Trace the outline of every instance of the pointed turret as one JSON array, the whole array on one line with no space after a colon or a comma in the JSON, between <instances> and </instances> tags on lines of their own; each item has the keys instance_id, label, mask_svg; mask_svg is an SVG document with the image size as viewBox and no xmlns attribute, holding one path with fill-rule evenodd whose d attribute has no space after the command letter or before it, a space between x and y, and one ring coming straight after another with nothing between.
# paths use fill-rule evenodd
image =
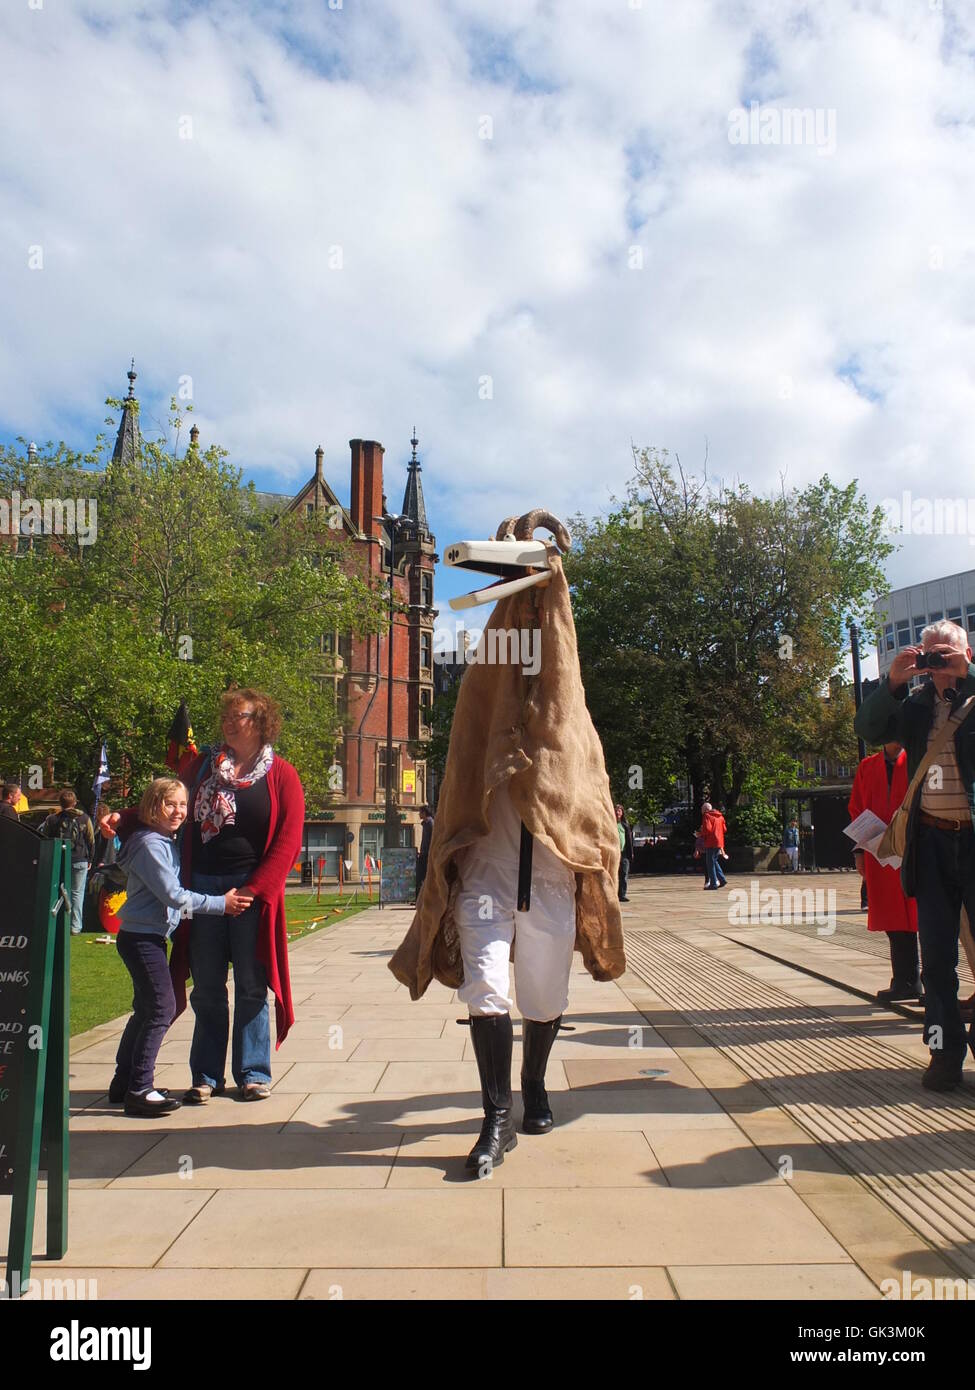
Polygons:
<instances>
[{"instance_id":1,"label":"pointed turret","mask_svg":"<svg viewBox=\"0 0 975 1390\"><path fill-rule=\"evenodd\" d=\"M412 456L408 466L408 476L401 514L410 519L414 533L418 536L428 536L429 532L422 486L420 475L421 467L416 451L418 442L415 427L411 438Z\"/></svg>"},{"instance_id":2,"label":"pointed turret","mask_svg":"<svg viewBox=\"0 0 975 1390\"><path fill-rule=\"evenodd\" d=\"M134 385L137 378L133 359L128 373L129 387L127 396L123 402L123 410L112 458L114 462L133 463L139 458L141 451L141 438L138 420L139 404L134 393Z\"/></svg>"}]
</instances>

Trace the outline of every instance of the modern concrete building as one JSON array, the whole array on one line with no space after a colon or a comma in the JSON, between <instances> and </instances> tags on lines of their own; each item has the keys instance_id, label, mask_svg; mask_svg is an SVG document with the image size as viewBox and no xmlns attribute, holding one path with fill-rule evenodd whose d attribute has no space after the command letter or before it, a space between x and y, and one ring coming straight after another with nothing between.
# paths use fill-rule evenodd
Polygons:
<instances>
[{"instance_id":1,"label":"modern concrete building","mask_svg":"<svg viewBox=\"0 0 975 1390\"><path fill-rule=\"evenodd\" d=\"M946 618L967 629L975 642L975 569L968 571L891 591L887 597L876 602L878 671L881 678L886 675L897 652L905 647L919 643L921 631L929 623Z\"/></svg>"}]
</instances>

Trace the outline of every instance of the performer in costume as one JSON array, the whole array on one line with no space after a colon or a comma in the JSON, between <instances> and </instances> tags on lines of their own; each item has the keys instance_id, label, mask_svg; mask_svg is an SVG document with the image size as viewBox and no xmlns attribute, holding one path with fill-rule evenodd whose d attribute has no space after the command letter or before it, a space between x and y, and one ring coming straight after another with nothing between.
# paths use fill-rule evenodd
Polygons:
<instances>
[{"instance_id":1,"label":"performer in costume","mask_svg":"<svg viewBox=\"0 0 975 1390\"><path fill-rule=\"evenodd\" d=\"M529 542L521 551L534 557L522 580L497 586L502 592L460 686L430 849L427 875L408 934L390 962L390 969L419 999L433 978L458 991L469 1011L472 1040L481 1082L484 1123L466 1165L483 1177L517 1144L511 1089L513 1029L510 1010L516 1000L523 1017L523 1133L543 1134L554 1125L544 1081L547 1063L567 1002L573 949L596 980L613 980L626 970L617 889L620 843L602 748L585 704L567 582L557 546L531 542L536 525L548 526L565 552L571 543L564 525L545 511L537 510L501 523L496 540ZM499 547L499 563L476 566L511 576L510 548ZM539 659L526 663L526 638ZM511 954L515 964L514 999L509 976Z\"/></svg>"}]
</instances>

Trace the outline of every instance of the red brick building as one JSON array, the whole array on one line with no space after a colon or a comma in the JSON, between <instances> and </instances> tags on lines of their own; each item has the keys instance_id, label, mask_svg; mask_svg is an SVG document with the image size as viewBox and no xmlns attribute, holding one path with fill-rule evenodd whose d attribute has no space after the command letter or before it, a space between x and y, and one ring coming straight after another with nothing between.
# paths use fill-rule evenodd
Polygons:
<instances>
[{"instance_id":1,"label":"red brick building","mask_svg":"<svg viewBox=\"0 0 975 1390\"><path fill-rule=\"evenodd\" d=\"M322 634L322 655L336 658L333 679L344 730L333 767L334 798L328 808L308 808L304 861L317 877L319 860L324 858L324 876L335 878L340 858L352 862L352 876L359 879L368 856L379 858L383 844L386 776L388 629L366 637L335 632ZM435 539L428 526L414 432L404 497L395 537L395 593L409 608L395 617L393 647L393 789L401 826L400 845L419 844L419 808L427 798L427 771L424 758L412 756L410 749L429 738L427 722L433 698L434 669L433 654ZM259 493L260 504L270 509L307 515L326 510L339 525L350 549L350 565L379 583L388 582L391 522L379 519L387 514L382 444L355 438L350 443L350 505L345 509L324 476L324 449L316 449L314 474L295 496Z\"/></svg>"}]
</instances>

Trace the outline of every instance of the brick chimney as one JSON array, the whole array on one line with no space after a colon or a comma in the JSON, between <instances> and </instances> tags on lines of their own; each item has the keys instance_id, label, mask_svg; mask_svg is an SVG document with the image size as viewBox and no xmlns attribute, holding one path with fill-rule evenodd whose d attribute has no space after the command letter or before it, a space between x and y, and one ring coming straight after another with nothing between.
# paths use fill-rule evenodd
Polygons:
<instances>
[{"instance_id":1,"label":"brick chimney","mask_svg":"<svg viewBox=\"0 0 975 1390\"><path fill-rule=\"evenodd\" d=\"M370 538L378 538L381 533L381 524L373 519L383 513L383 446L375 441L352 439L350 443L351 453L351 489L350 514L358 530Z\"/></svg>"}]
</instances>

